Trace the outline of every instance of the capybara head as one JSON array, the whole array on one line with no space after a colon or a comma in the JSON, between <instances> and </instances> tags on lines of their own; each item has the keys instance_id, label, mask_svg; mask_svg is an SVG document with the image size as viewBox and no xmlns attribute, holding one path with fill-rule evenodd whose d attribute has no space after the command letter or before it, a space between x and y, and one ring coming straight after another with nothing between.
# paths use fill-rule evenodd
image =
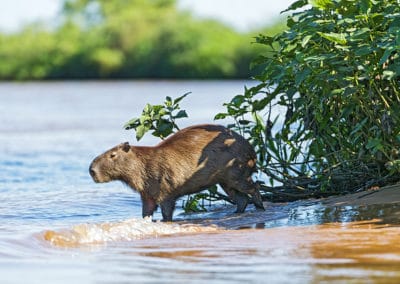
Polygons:
<instances>
[{"instance_id":1,"label":"capybara head","mask_svg":"<svg viewBox=\"0 0 400 284\"><path fill-rule=\"evenodd\" d=\"M95 158L91 164L89 168L89 172L95 182L100 183L108 182L114 180L122 180L125 172L126 172L126 165L130 158L131 147L127 141L109 150Z\"/></svg>"}]
</instances>

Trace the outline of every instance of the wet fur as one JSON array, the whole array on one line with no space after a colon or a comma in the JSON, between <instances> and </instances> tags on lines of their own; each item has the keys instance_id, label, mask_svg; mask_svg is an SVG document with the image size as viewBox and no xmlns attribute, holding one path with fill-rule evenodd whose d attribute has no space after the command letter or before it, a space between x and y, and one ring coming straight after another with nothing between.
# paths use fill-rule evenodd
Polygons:
<instances>
[{"instance_id":1,"label":"wet fur","mask_svg":"<svg viewBox=\"0 0 400 284\"><path fill-rule=\"evenodd\" d=\"M259 192L251 178L252 173L256 171L256 155L250 144L240 135L222 126L216 125L196 125L182 130L171 136L154 147L147 147L131 146L127 143L120 144L94 159L90 167L90 172L95 182L106 182L114 180L121 180L135 190L141 195L143 216L151 216L160 204L164 221L171 221L176 199L184 195L195 193L215 184L220 184L230 197L237 205L237 212L244 212L248 202L248 195L251 195L254 203L258 208L264 209Z\"/></svg>"}]
</instances>

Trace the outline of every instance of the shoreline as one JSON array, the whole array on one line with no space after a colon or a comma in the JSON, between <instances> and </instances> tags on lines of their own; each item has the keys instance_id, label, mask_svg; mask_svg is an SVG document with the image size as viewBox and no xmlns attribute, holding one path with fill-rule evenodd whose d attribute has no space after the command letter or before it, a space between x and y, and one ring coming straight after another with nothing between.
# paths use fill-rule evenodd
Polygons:
<instances>
[{"instance_id":1,"label":"shoreline","mask_svg":"<svg viewBox=\"0 0 400 284\"><path fill-rule=\"evenodd\" d=\"M365 206L370 205L385 204L400 203L400 183L366 190L354 193L351 193L339 196L333 196L325 198L320 199L320 202L325 206Z\"/></svg>"}]
</instances>

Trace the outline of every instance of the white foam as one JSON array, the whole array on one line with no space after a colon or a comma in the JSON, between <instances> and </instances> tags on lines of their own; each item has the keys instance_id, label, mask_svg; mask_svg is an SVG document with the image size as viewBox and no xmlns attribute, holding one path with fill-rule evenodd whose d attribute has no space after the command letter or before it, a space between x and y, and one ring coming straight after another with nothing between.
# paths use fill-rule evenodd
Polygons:
<instances>
[{"instance_id":1,"label":"white foam","mask_svg":"<svg viewBox=\"0 0 400 284\"><path fill-rule=\"evenodd\" d=\"M192 224L181 224L169 222L168 223L160 222L153 222L151 218L139 219L135 218L113 223L85 224L74 225L70 230L54 231L47 231L43 234L44 239L57 246L68 247L90 244L100 244L109 242L128 241L152 237L157 237L176 234L183 234L205 232L211 232L221 230L215 226L203 226Z\"/></svg>"}]
</instances>

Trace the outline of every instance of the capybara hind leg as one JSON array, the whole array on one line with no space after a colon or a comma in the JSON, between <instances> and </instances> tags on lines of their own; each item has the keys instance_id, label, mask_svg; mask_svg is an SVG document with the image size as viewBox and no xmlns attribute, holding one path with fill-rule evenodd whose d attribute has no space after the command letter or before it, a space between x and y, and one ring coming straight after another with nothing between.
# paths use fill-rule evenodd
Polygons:
<instances>
[{"instance_id":1,"label":"capybara hind leg","mask_svg":"<svg viewBox=\"0 0 400 284\"><path fill-rule=\"evenodd\" d=\"M237 208L236 213L243 213L247 206L248 202L248 198L246 194L239 192L233 189L228 187L224 184L221 184L221 185L223 189L228 195L231 200L237 205Z\"/></svg>"},{"instance_id":2,"label":"capybara hind leg","mask_svg":"<svg viewBox=\"0 0 400 284\"><path fill-rule=\"evenodd\" d=\"M142 196L142 216L143 218L147 217L151 217L156 209L157 209L157 205L154 199Z\"/></svg>"},{"instance_id":3,"label":"capybara hind leg","mask_svg":"<svg viewBox=\"0 0 400 284\"><path fill-rule=\"evenodd\" d=\"M252 201L257 209L260 209L265 210L263 204L261 195L256 185L253 181L239 181L236 186L235 189L245 194L250 194L252 197Z\"/></svg>"},{"instance_id":4,"label":"capybara hind leg","mask_svg":"<svg viewBox=\"0 0 400 284\"><path fill-rule=\"evenodd\" d=\"M260 193L258 189L255 189L254 193L252 195L252 200L256 208L261 210L265 210L262 200L262 198Z\"/></svg>"},{"instance_id":5,"label":"capybara hind leg","mask_svg":"<svg viewBox=\"0 0 400 284\"><path fill-rule=\"evenodd\" d=\"M246 194L239 192L236 191L235 194L234 200L237 206L237 207L236 213L243 213L245 210L247 206L248 202L248 197Z\"/></svg>"},{"instance_id":6,"label":"capybara hind leg","mask_svg":"<svg viewBox=\"0 0 400 284\"><path fill-rule=\"evenodd\" d=\"M164 200L160 205L163 218L163 220L161 221L168 222L172 221L173 212L175 207L175 200Z\"/></svg>"}]
</instances>

